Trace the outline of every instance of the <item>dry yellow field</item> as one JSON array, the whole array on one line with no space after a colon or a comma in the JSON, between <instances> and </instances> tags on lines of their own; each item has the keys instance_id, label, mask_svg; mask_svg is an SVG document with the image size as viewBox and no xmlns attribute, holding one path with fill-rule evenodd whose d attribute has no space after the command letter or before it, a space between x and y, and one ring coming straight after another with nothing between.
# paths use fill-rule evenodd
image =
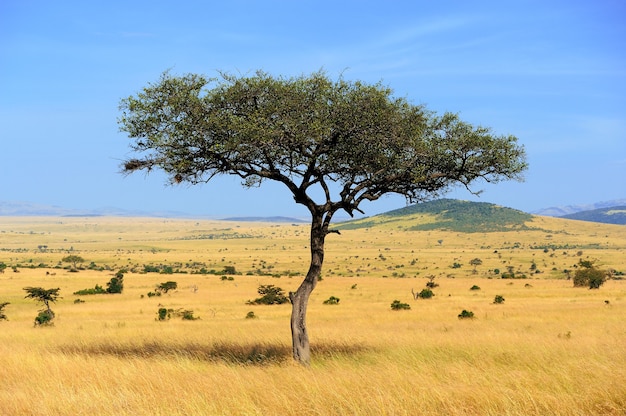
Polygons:
<instances>
[{"instance_id":1,"label":"dry yellow field","mask_svg":"<svg viewBox=\"0 0 626 416\"><path fill-rule=\"evenodd\" d=\"M580 259L595 261L602 268L626 272L626 228L540 217L533 220L534 231L493 233L409 232L397 226L347 231L327 237L324 277L311 297L308 314L313 358L310 369L294 364L290 358L289 305L261 306L247 304L260 284L273 284L287 291L296 289L308 265L308 225L239 223L198 220L93 217L83 218L30 218L0 217L0 262L9 265L0 277L0 303L11 302L5 309L8 321L0 321L0 415L497 415L623 415L626 411L626 280L608 280L599 290L575 289L563 270L573 270ZM56 315L54 327L33 328L33 320L41 306L25 297L24 286L59 287L62 298L53 307ZM78 290L105 284L121 268L126 270L122 295L72 295ZM198 321L156 321L159 307L192 309ZM419 292L433 275L437 284L433 299L414 300L411 291ZM170 280L178 282L178 290L159 297L147 297L157 284ZM84 257L84 270L71 273L61 259L71 253ZM144 273L144 265L173 268L174 274ZM395 300L410 304L411 310L392 311L389 306ZM227 265L236 269L230 281L210 271L221 272ZM527 279L500 279L501 273L511 269ZM456 316L464 309L473 311L477 319L463 321ZM341 299L338 305L323 304L331 295ZM496 294L506 298L503 304L493 304ZM475 267L468 263L477 257L483 262ZM245 319L252 310L257 319Z\"/></svg>"}]
</instances>

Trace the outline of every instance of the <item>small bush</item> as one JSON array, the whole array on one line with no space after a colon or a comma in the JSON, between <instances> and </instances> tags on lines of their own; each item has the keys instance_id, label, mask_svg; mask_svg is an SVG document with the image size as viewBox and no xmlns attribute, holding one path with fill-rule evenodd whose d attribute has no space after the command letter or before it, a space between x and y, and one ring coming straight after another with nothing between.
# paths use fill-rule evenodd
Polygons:
<instances>
[{"instance_id":1,"label":"small bush","mask_svg":"<svg viewBox=\"0 0 626 416\"><path fill-rule=\"evenodd\" d=\"M262 304L269 305L289 303L289 299L285 296L283 290L279 287L272 285L260 285L258 289L258 293L263 296L252 301L248 301L248 304Z\"/></svg>"},{"instance_id":2,"label":"small bush","mask_svg":"<svg viewBox=\"0 0 626 416\"><path fill-rule=\"evenodd\" d=\"M256 319L257 317L253 311L249 311L246 316L245 318L248 319Z\"/></svg>"},{"instance_id":3,"label":"small bush","mask_svg":"<svg viewBox=\"0 0 626 416\"><path fill-rule=\"evenodd\" d=\"M46 310L41 310L35 319L35 326L49 326L53 325L54 314L50 311Z\"/></svg>"},{"instance_id":4,"label":"small bush","mask_svg":"<svg viewBox=\"0 0 626 416\"><path fill-rule=\"evenodd\" d=\"M469 289L472 291L477 291L482 289L479 286L475 285L474 285Z\"/></svg>"},{"instance_id":5,"label":"small bush","mask_svg":"<svg viewBox=\"0 0 626 416\"><path fill-rule=\"evenodd\" d=\"M170 318L170 316L167 308L159 308L157 313L158 315L158 319L159 321L163 321Z\"/></svg>"},{"instance_id":6,"label":"small bush","mask_svg":"<svg viewBox=\"0 0 626 416\"><path fill-rule=\"evenodd\" d=\"M429 299L433 297L434 295L433 291L432 290L428 288L425 288L421 290L421 291L417 296L420 298L425 299Z\"/></svg>"},{"instance_id":7,"label":"small bush","mask_svg":"<svg viewBox=\"0 0 626 416\"><path fill-rule=\"evenodd\" d=\"M324 301L323 304L331 305L335 305L339 303L340 299L334 296L330 296L330 298Z\"/></svg>"},{"instance_id":8,"label":"small bush","mask_svg":"<svg viewBox=\"0 0 626 416\"><path fill-rule=\"evenodd\" d=\"M496 295L494 299L494 304L500 304L504 303L505 300L503 296L499 295Z\"/></svg>"},{"instance_id":9,"label":"small bush","mask_svg":"<svg viewBox=\"0 0 626 416\"><path fill-rule=\"evenodd\" d=\"M474 314L472 311L464 310L458 315L459 320L460 319L472 319L474 318Z\"/></svg>"},{"instance_id":10,"label":"small bush","mask_svg":"<svg viewBox=\"0 0 626 416\"><path fill-rule=\"evenodd\" d=\"M158 314L157 320L162 321L171 319L173 317L179 317L184 320L196 320L201 318L195 317L192 310L188 310L180 308L175 310L170 308L171 309L163 308L163 307L158 309L157 316Z\"/></svg>"},{"instance_id":11,"label":"small bush","mask_svg":"<svg viewBox=\"0 0 626 416\"><path fill-rule=\"evenodd\" d=\"M410 305L406 303L403 303L398 300L394 300L391 304L391 309L394 310L406 310L411 309Z\"/></svg>"}]
</instances>

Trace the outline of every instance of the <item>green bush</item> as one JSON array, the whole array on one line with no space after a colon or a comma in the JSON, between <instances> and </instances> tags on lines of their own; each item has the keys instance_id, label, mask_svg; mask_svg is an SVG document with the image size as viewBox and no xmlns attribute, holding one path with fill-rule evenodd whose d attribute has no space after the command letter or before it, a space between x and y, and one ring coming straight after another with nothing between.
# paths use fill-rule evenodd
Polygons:
<instances>
[{"instance_id":1,"label":"green bush","mask_svg":"<svg viewBox=\"0 0 626 416\"><path fill-rule=\"evenodd\" d=\"M500 304L504 303L505 300L503 296L499 295L496 295L494 299L494 304Z\"/></svg>"},{"instance_id":2,"label":"green bush","mask_svg":"<svg viewBox=\"0 0 626 416\"><path fill-rule=\"evenodd\" d=\"M474 318L474 314L472 311L464 310L458 316L459 319L472 319Z\"/></svg>"},{"instance_id":3,"label":"green bush","mask_svg":"<svg viewBox=\"0 0 626 416\"><path fill-rule=\"evenodd\" d=\"M246 319L256 319L257 317L253 311L249 311L246 316Z\"/></svg>"},{"instance_id":4,"label":"green bush","mask_svg":"<svg viewBox=\"0 0 626 416\"><path fill-rule=\"evenodd\" d=\"M155 291L160 292L167 293L171 290L176 290L177 288L177 282L173 281L168 281L160 284L156 287Z\"/></svg>"},{"instance_id":5,"label":"green bush","mask_svg":"<svg viewBox=\"0 0 626 416\"><path fill-rule=\"evenodd\" d=\"M482 289L479 286L475 285L474 285L469 289L472 291L477 291Z\"/></svg>"},{"instance_id":6,"label":"green bush","mask_svg":"<svg viewBox=\"0 0 626 416\"><path fill-rule=\"evenodd\" d=\"M433 297L434 295L433 291L432 290L428 288L425 288L421 290L421 291L418 295L419 298L425 299L429 299Z\"/></svg>"},{"instance_id":7,"label":"green bush","mask_svg":"<svg viewBox=\"0 0 626 416\"><path fill-rule=\"evenodd\" d=\"M403 303L398 300L394 300L391 304L391 309L394 310L407 310L411 309L410 305L406 303Z\"/></svg>"},{"instance_id":8,"label":"green bush","mask_svg":"<svg viewBox=\"0 0 626 416\"><path fill-rule=\"evenodd\" d=\"M334 296L330 296L330 298L324 301L323 304L331 305L335 305L339 303L340 299Z\"/></svg>"},{"instance_id":9,"label":"green bush","mask_svg":"<svg viewBox=\"0 0 626 416\"><path fill-rule=\"evenodd\" d=\"M84 289L77 291L72 294L76 295L90 295L101 294L105 294L108 292L101 286L96 284L94 288Z\"/></svg>"},{"instance_id":10,"label":"green bush","mask_svg":"<svg viewBox=\"0 0 626 416\"><path fill-rule=\"evenodd\" d=\"M597 269L594 265L589 262L580 261L580 267L575 273L573 279L574 287L587 287L590 289L598 289L606 280L607 273L603 270Z\"/></svg>"},{"instance_id":11,"label":"green bush","mask_svg":"<svg viewBox=\"0 0 626 416\"><path fill-rule=\"evenodd\" d=\"M170 318L170 315L167 308L159 308L157 313L158 315L158 319L159 321L163 321Z\"/></svg>"},{"instance_id":12,"label":"green bush","mask_svg":"<svg viewBox=\"0 0 626 416\"><path fill-rule=\"evenodd\" d=\"M195 317L192 310L188 310L180 308L175 310L170 308L170 309L162 307L158 309L157 316L158 314L157 320L162 321L171 319L173 317L179 317L184 320L197 320L201 318Z\"/></svg>"},{"instance_id":13,"label":"green bush","mask_svg":"<svg viewBox=\"0 0 626 416\"><path fill-rule=\"evenodd\" d=\"M46 310L41 310L38 314L35 319L35 326L48 326L53 325L54 314L50 311Z\"/></svg>"},{"instance_id":14,"label":"green bush","mask_svg":"<svg viewBox=\"0 0 626 416\"><path fill-rule=\"evenodd\" d=\"M117 294L122 293L123 289L123 275L121 272L117 272L115 276L111 278L107 285L106 293L113 294Z\"/></svg>"},{"instance_id":15,"label":"green bush","mask_svg":"<svg viewBox=\"0 0 626 416\"><path fill-rule=\"evenodd\" d=\"M258 289L258 293L263 296L252 301L248 301L248 304L262 304L269 305L289 303L289 299L285 296L283 290L279 287L272 285L260 285Z\"/></svg>"}]
</instances>

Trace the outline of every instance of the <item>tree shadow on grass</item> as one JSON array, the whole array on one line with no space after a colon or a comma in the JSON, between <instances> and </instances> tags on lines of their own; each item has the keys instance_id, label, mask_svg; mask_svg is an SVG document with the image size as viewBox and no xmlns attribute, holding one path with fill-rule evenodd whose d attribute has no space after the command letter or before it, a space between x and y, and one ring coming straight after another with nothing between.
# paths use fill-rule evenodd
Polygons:
<instances>
[{"instance_id":1,"label":"tree shadow on grass","mask_svg":"<svg viewBox=\"0 0 626 416\"><path fill-rule=\"evenodd\" d=\"M66 345L58 348L63 354L71 354L93 356L113 356L125 358L140 358L144 359L163 358L183 358L202 361L247 365L259 365L280 364L291 360L292 356L291 346L275 343L263 343L243 344L223 342L212 344L189 343L177 344L155 342L138 344L99 343L84 345ZM311 346L311 353L314 359L319 358L324 359L357 356L373 349L362 345L339 343L317 343Z\"/></svg>"}]
</instances>

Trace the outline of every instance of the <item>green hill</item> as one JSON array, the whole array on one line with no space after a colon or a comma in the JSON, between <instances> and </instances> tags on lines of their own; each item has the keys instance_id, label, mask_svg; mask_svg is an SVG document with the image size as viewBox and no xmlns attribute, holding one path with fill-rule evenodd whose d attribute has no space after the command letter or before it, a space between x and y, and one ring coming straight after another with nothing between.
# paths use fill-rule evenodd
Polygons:
<instances>
[{"instance_id":1,"label":"green hill","mask_svg":"<svg viewBox=\"0 0 626 416\"><path fill-rule=\"evenodd\" d=\"M344 230L351 229L367 228L379 225L401 226L407 230L414 231L433 230L437 229L469 233L478 232L489 232L518 230L527 228L525 222L532 220L532 215L521 211L489 203L464 201L451 199L441 199L413 205L374 216L340 223L335 228Z\"/></svg>"},{"instance_id":2,"label":"green hill","mask_svg":"<svg viewBox=\"0 0 626 416\"><path fill-rule=\"evenodd\" d=\"M603 223L610 224L626 225L626 206L618 206L614 207L604 208L599 209L584 211L561 216L561 218Z\"/></svg>"}]
</instances>

